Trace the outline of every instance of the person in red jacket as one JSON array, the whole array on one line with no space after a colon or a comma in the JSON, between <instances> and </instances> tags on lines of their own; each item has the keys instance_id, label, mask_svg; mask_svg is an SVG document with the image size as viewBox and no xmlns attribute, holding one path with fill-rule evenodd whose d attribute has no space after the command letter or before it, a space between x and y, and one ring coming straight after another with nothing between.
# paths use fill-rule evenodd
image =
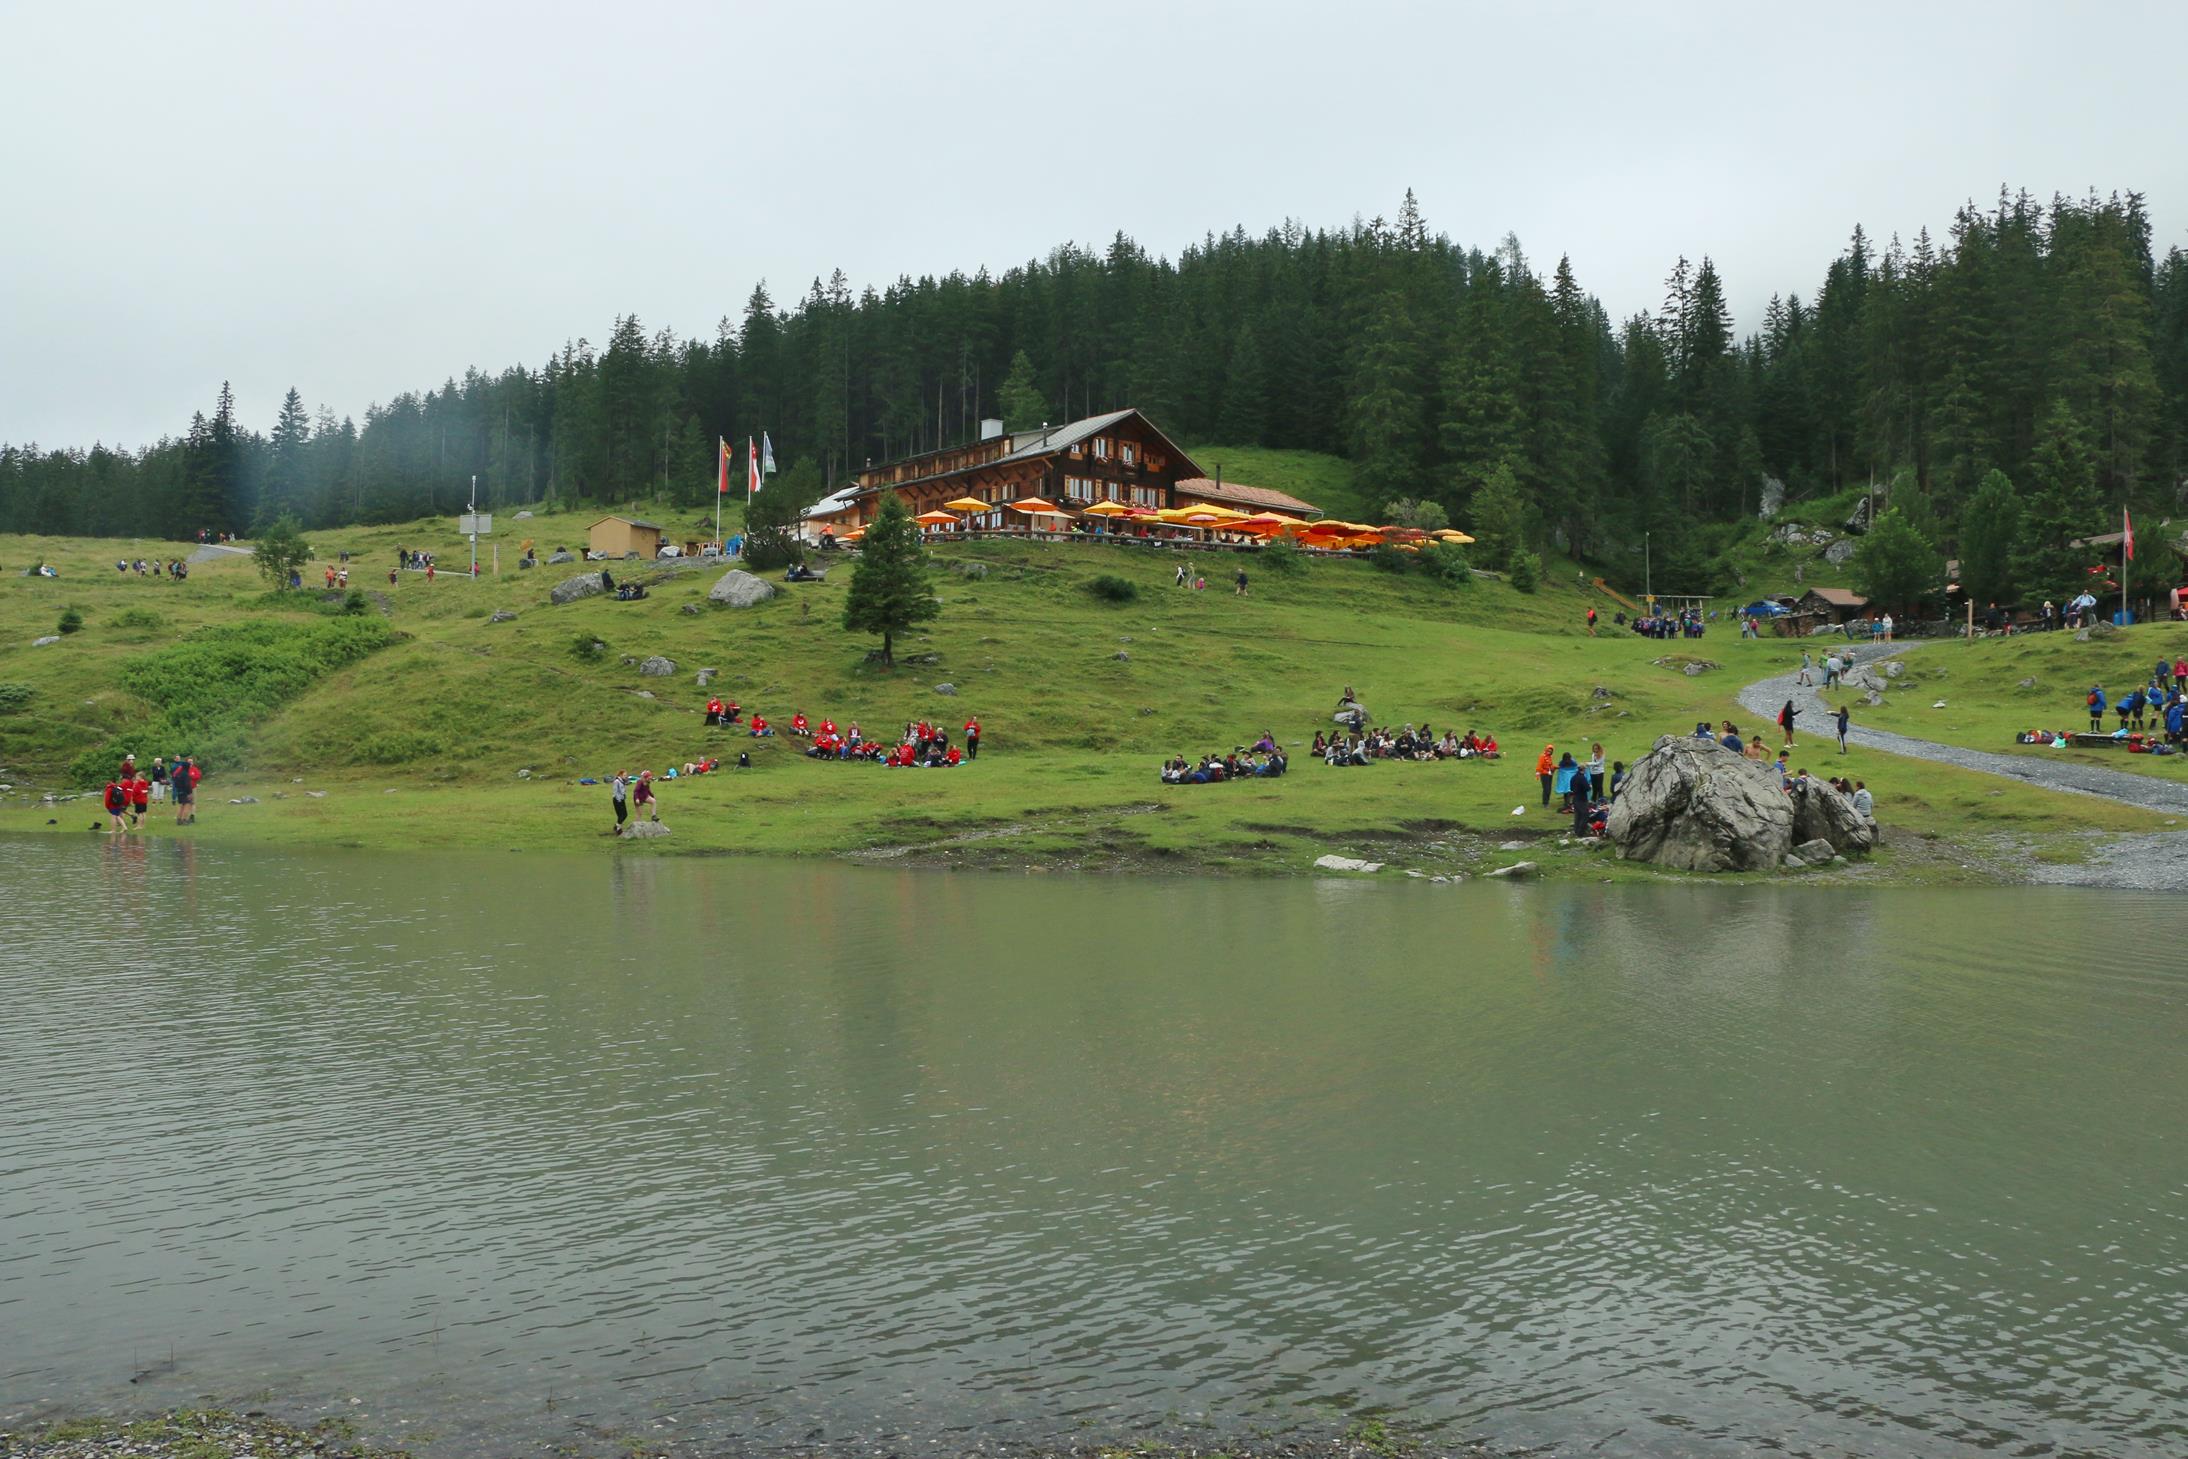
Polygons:
<instances>
[{"instance_id":1,"label":"person in red jacket","mask_svg":"<svg viewBox=\"0 0 2188 1459\"><path fill-rule=\"evenodd\" d=\"M979 719L975 716L968 720L964 726L964 759L976 759L980 747L981 729Z\"/></svg>"},{"instance_id":2,"label":"person in red jacket","mask_svg":"<svg viewBox=\"0 0 2188 1459\"><path fill-rule=\"evenodd\" d=\"M810 733L809 721L803 710L795 711L791 723L791 730L794 736L809 737Z\"/></svg>"},{"instance_id":3,"label":"person in red jacket","mask_svg":"<svg viewBox=\"0 0 2188 1459\"><path fill-rule=\"evenodd\" d=\"M120 833L127 829L124 818L129 806L129 796L125 781L109 781L105 787L102 801L109 818L109 830L113 833Z\"/></svg>"},{"instance_id":4,"label":"person in red jacket","mask_svg":"<svg viewBox=\"0 0 2188 1459\"><path fill-rule=\"evenodd\" d=\"M724 701L718 695L710 698L706 706L704 723L709 726L716 726L722 723L725 709Z\"/></svg>"},{"instance_id":5,"label":"person in red jacket","mask_svg":"<svg viewBox=\"0 0 2188 1459\"><path fill-rule=\"evenodd\" d=\"M170 772L171 785L176 805L178 825L194 823L196 790L203 774L192 756L184 756Z\"/></svg>"},{"instance_id":6,"label":"person in red jacket","mask_svg":"<svg viewBox=\"0 0 2188 1459\"><path fill-rule=\"evenodd\" d=\"M149 777L141 769L128 786L132 828L140 823L149 808L151 785Z\"/></svg>"},{"instance_id":7,"label":"person in red jacket","mask_svg":"<svg viewBox=\"0 0 2188 1459\"><path fill-rule=\"evenodd\" d=\"M769 728L765 717L755 712L750 721L750 733L753 737L768 736L774 732Z\"/></svg>"}]
</instances>

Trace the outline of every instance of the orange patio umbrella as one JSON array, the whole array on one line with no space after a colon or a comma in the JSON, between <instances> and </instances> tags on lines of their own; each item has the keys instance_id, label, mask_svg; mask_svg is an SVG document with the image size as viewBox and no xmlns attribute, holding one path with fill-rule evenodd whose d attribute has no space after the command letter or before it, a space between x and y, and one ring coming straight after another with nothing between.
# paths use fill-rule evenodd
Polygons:
<instances>
[{"instance_id":1,"label":"orange patio umbrella","mask_svg":"<svg viewBox=\"0 0 2188 1459\"><path fill-rule=\"evenodd\" d=\"M983 512L991 509L990 503L967 497L962 497L943 504L943 510L965 513Z\"/></svg>"},{"instance_id":2,"label":"orange patio umbrella","mask_svg":"<svg viewBox=\"0 0 2188 1459\"><path fill-rule=\"evenodd\" d=\"M948 525L954 524L959 520L953 513L941 510L932 510L918 515L914 520L919 524L925 526Z\"/></svg>"},{"instance_id":3,"label":"orange patio umbrella","mask_svg":"<svg viewBox=\"0 0 2188 1459\"><path fill-rule=\"evenodd\" d=\"M1023 513L1032 514L1054 513L1056 509L1051 502L1044 499L1028 497L1008 504L1009 509Z\"/></svg>"}]
</instances>

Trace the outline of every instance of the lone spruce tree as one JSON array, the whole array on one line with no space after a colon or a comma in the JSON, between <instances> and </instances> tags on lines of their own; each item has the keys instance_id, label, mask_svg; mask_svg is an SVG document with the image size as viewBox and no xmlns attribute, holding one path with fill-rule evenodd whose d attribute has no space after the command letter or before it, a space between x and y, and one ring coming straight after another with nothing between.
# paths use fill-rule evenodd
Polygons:
<instances>
[{"instance_id":1,"label":"lone spruce tree","mask_svg":"<svg viewBox=\"0 0 2188 1459\"><path fill-rule=\"evenodd\" d=\"M893 636L938 615L940 604L928 587L917 525L899 497L893 492L885 495L876 517L865 533L845 604L844 623L847 630L882 635L882 664L893 667Z\"/></svg>"}]
</instances>

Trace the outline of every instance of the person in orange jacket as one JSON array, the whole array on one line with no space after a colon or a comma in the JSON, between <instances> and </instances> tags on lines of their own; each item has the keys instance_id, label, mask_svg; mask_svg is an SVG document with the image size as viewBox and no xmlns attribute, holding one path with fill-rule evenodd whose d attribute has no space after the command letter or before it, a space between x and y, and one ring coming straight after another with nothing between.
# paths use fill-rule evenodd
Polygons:
<instances>
[{"instance_id":1,"label":"person in orange jacket","mask_svg":"<svg viewBox=\"0 0 2188 1459\"><path fill-rule=\"evenodd\" d=\"M1536 769L1541 788L1541 803L1546 809L1549 805L1556 766L1554 750L1554 744L1546 744L1537 762Z\"/></svg>"}]
</instances>

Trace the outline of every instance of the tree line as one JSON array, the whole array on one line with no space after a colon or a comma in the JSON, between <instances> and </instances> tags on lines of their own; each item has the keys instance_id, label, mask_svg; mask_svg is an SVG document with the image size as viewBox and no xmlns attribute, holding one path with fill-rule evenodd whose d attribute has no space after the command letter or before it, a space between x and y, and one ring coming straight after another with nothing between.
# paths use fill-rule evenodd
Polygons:
<instances>
[{"instance_id":1,"label":"tree line","mask_svg":"<svg viewBox=\"0 0 2188 1459\"><path fill-rule=\"evenodd\" d=\"M579 338L541 362L464 375L342 417L291 390L265 434L237 419L228 389L180 435L137 450L0 446L0 530L101 535L239 530L287 513L310 527L455 511L477 475L481 505L660 497L698 506L714 491L717 444L768 429L801 494L838 484L862 464L970 439L990 414L1022 427L1135 404L1181 440L1324 450L1352 459L1369 502L1432 501L1510 550L1559 550L1621 559L1649 536L1661 572L1714 583L1770 477L1797 499L1871 490L1945 553L2010 497L2014 538L1989 556L2037 573L2062 568L2063 543L2133 506L2170 511L2188 475L2188 256L2176 246L2157 258L2139 194L2036 200L2002 191L1994 205L1960 207L1945 238L1877 241L1858 226L1811 293L1775 295L1754 332L1735 335L1720 273L1708 256L1670 266L1660 307L1614 322L1564 258L1543 269L1510 237L1486 253L1431 230L1409 191L1394 219L1210 235L1170 260L1119 235L1102 251L1070 245L1006 271L902 279L855 293L840 270L785 308L762 285L705 340L618 317L601 347Z\"/></svg>"}]
</instances>

